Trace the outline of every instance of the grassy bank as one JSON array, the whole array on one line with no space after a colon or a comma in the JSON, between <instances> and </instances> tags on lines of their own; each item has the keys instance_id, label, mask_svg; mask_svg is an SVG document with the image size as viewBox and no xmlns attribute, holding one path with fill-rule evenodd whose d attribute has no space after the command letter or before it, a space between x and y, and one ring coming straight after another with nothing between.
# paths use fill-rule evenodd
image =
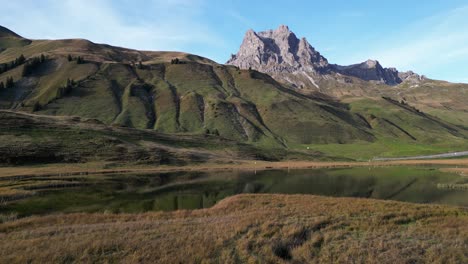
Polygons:
<instances>
[{"instance_id":1,"label":"grassy bank","mask_svg":"<svg viewBox=\"0 0 468 264\"><path fill-rule=\"evenodd\" d=\"M0 224L0 239L1 262L97 262L111 262L116 261L174 263L183 262L206 263L276 263L280 262L365 263L466 263L468 256L466 249L468 244L468 212L461 208L348 198L332 198L302 195L241 195L225 199L211 209L162 213L128 214L75 214L32 217Z\"/></svg>"}]
</instances>

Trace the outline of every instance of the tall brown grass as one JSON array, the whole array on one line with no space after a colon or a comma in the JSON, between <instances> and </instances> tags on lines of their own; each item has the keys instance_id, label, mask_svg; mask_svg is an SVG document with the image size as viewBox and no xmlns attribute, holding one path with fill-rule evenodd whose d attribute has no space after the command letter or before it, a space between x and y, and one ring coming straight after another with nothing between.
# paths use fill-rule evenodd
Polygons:
<instances>
[{"instance_id":1,"label":"tall brown grass","mask_svg":"<svg viewBox=\"0 0 468 264\"><path fill-rule=\"evenodd\" d=\"M157 213L131 214L75 214L34 217L8 221L0 224L0 263L29 262L43 263L58 262L190 263L301 263L306 262L319 263L468 263L468 213L466 209L444 206L411 204L407 203L349 198L333 198L303 195L240 195L225 199L211 209Z\"/></svg>"}]
</instances>

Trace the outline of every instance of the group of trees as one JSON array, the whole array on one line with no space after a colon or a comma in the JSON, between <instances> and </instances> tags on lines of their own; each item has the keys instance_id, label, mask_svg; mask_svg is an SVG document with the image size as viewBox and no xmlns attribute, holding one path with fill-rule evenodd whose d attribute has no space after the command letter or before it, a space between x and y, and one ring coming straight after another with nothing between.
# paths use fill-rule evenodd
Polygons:
<instances>
[{"instance_id":1,"label":"group of trees","mask_svg":"<svg viewBox=\"0 0 468 264\"><path fill-rule=\"evenodd\" d=\"M22 75L23 77L31 73L37 66L46 61L46 57L42 53L40 57L35 57L27 61L25 57L22 53L19 57L12 61L8 63L1 64L0 67L0 74L10 70L14 68L23 64L25 64L23 68ZM6 78L6 83L2 82L0 82L0 89L10 88L14 87L15 83L13 77L12 78L11 76Z\"/></svg>"},{"instance_id":2,"label":"group of trees","mask_svg":"<svg viewBox=\"0 0 468 264\"><path fill-rule=\"evenodd\" d=\"M42 53L40 57L35 57L30 60L25 64L23 69L22 76L24 77L32 73L38 66L46 61L46 58Z\"/></svg>"},{"instance_id":3,"label":"group of trees","mask_svg":"<svg viewBox=\"0 0 468 264\"><path fill-rule=\"evenodd\" d=\"M134 64L136 63L132 62L132 66L137 68L140 69L144 69L150 67L147 65L145 65L141 62L143 61L139 61L136 65ZM186 62L182 61L177 58L171 60L171 64L186 64Z\"/></svg>"},{"instance_id":4,"label":"group of trees","mask_svg":"<svg viewBox=\"0 0 468 264\"><path fill-rule=\"evenodd\" d=\"M85 61L81 56L75 57L77 58L72 57L69 53L67 57L67 58L69 62L76 60L77 64L81 64L85 63Z\"/></svg>"},{"instance_id":5,"label":"group of trees","mask_svg":"<svg viewBox=\"0 0 468 264\"><path fill-rule=\"evenodd\" d=\"M171 64L185 64L185 62L180 60L177 58L171 60Z\"/></svg>"},{"instance_id":6,"label":"group of trees","mask_svg":"<svg viewBox=\"0 0 468 264\"><path fill-rule=\"evenodd\" d=\"M26 62L26 59L22 53L19 57L12 61L8 63L1 64L0 67L0 74L1 74L22 64Z\"/></svg>"},{"instance_id":7,"label":"group of trees","mask_svg":"<svg viewBox=\"0 0 468 264\"><path fill-rule=\"evenodd\" d=\"M211 131L208 129L206 129L205 132L205 134L208 134L206 135L210 134L218 136L220 135L219 131L216 129L215 129Z\"/></svg>"},{"instance_id":8,"label":"group of trees","mask_svg":"<svg viewBox=\"0 0 468 264\"><path fill-rule=\"evenodd\" d=\"M68 78L66 84L58 89L57 92L57 98L59 98L69 93L76 84L76 82L72 79Z\"/></svg>"},{"instance_id":9,"label":"group of trees","mask_svg":"<svg viewBox=\"0 0 468 264\"><path fill-rule=\"evenodd\" d=\"M68 78L65 85L58 88L57 90L56 99L62 97L70 92L72 89L76 84L76 82L72 79ZM40 110L43 109L43 105L37 101L32 105L32 111L35 112Z\"/></svg>"},{"instance_id":10,"label":"group of trees","mask_svg":"<svg viewBox=\"0 0 468 264\"><path fill-rule=\"evenodd\" d=\"M2 82L0 82L0 89L10 88L14 87L14 81L12 77L7 77L6 82L6 83L5 85L2 80Z\"/></svg>"}]
</instances>

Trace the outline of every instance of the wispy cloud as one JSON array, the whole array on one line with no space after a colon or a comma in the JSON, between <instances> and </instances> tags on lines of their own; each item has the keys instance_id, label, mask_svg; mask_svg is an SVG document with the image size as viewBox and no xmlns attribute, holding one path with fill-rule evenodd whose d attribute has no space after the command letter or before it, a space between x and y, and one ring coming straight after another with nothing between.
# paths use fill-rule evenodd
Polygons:
<instances>
[{"instance_id":1,"label":"wispy cloud","mask_svg":"<svg viewBox=\"0 0 468 264\"><path fill-rule=\"evenodd\" d=\"M189 50L197 45L205 45L219 47L225 44L222 37L214 32L208 24L204 23L202 18L204 1L200 0L153 0L138 4L128 0L111 1L107 0L45 0L41 1L25 0L2 2L2 17L0 17L0 24L7 26L26 37L37 38L86 38L92 41L97 42L140 49L163 50ZM18 19L18 13L27 19Z\"/></svg>"},{"instance_id":2,"label":"wispy cloud","mask_svg":"<svg viewBox=\"0 0 468 264\"><path fill-rule=\"evenodd\" d=\"M348 59L349 60L362 60L366 58L374 58L379 60L383 65L395 67L406 70L412 69L425 73L429 73L437 71L443 71L444 65L454 67L454 62L463 60L465 63L468 62L468 31L465 26L468 25L468 6L464 6L455 9L428 17L404 28L399 29L397 34L391 34L382 38L379 42L365 44L368 46L375 46L376 48L370 50L364 50Z\"/></svg>"}]
</instances>

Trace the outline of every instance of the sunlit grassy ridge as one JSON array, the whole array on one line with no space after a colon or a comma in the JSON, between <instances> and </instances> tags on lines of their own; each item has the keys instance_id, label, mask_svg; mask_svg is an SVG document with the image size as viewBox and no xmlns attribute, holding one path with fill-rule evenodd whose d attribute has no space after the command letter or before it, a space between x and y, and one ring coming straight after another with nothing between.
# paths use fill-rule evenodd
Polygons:
<instances>
[{"instance_id":1,"label":"sunlit grassy ridge","mask_svg":"<svg viewBox=\"0 0 468 264\"><path fill-rule=\"evenodd\" d=\"M5 262L54 261L106 262L110 261L175 263L179 262L228 263L266 262L271 263L295 262L372 263L398 263L415 262L438 263L463 263L467 261L468 213L463 209L452 207L423 205L350 198L330 198L302 195L241 195L225 199L211 209L165 213L125 214L76 214L26 218L21 220L6 222L0 225L2 240L0 246L2 253L0 259Z\"/></svg>"}]
</instances>

